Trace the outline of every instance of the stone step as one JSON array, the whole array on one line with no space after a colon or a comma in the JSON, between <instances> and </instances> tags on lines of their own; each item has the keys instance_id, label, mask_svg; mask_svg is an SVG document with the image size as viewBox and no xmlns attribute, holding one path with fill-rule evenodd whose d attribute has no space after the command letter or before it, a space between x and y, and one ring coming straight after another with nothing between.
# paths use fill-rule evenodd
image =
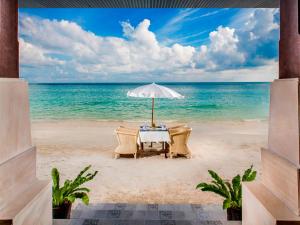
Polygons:
<instances>
[{"instance_id":1,"label":"stone step","mask_svg":"<svg viewBox=\"0 0 300 225\"><path fill-rule=\"evenodd\" d=\"M69 220L53 220L53 225L241 225L242 223L238 221L195 221L183 220L179 221L173 220L107 220L87 219L73 219Z\"/></svg>"},{"instance_id":2,"label":"stone step","mask_svg":"<svg viewBox=\"0 0 300 225\"><path fill-rule=\"evenodd\" d=\"M51 184L47 181L41 181L36 178L36 152L35 147L32 147L11 159L1 164L0 165L0 182L2 186L0 193L0 224L10 222L10 224L36 224L51 225ZM15 193L12 195L7 193Z\"/></svg>"},{"instance_id":3,"label":"stone step","mask_svg":"<svg viewBox=\"0 0 300 225\"><path fill-rule=\"evenodd\" d=\"M243 225L259 225L263 224L270 225L280 225L278 224L291 225L300 224L300 217L295 214L279 199L268 189L260 182L254 181L256 182L243 183Z\"/></svg>"},{"instance_id":4,"label":"stone step","mask_svg":"<svg viewBox=\"0 0 300 225\"><path fill-rule=\"evenodd\" d=\"M221 205L215 204L209 204L205 205L201 204L137 204L115 203L100 203L102 204L96 203L98 204L90 204L87 206L82 204L78 204L75 208L75 210L87 211L88 210L119 210L140 211L175 211L194 212L203 211L207 212L224 213L224 212Z\"/></svg>"},{"instance_id":5,"label":"stone step","mask_svg":"<svg viewBox=\"0 0 300 225\"><path fill-rule=\"evenodd\" d=\"M268 190L284 203L294 214L299 216L300 202L300 195L298 186L300 178L300 169L296 166L287 160L267 149L262 148L261 155L261 163L263 172L261 181L264 186L268 188Z\"/></svg>"},{"instance_id":6,"label":"stone step","mask_svg":"<svg viewBox=\"0 0 300 225\"><path fill-rule=\"evenodd\" d=\"M122 204L92 204L87 206L80 204L72 211L71 218L76 219L98 219L115 220L113 219L122 220L173 220L182 221L187 220L192 221L196 220L207 221L226 221L226 213L220 205L212 204L208 205L190 204Z\"/></svg>"},{"instance_id":7,"label":"stone step","mask_svg":"<svg viewBox=\"0 0 300 225\"><path fill-rule=\"evenodd\" d=\"M52 206L51 201L51 184L47 181L41 181L37 180L29 186L24 190L12 198L13 200L5 205L3 209L0 212L0 224L7 225L5 224L22 225L29 225L33 224L42 225L51 225L51 210Z\"/></svg>"},{"instance_id":8,"label":"stone step","mask_svg":"<svg viewBox=\"0 0 300 225\"><path fill-rule=\"evenodd\" d=\"M19 79L10 79L0 78L0 182L1 186L0 191L0 225L51 225L52 221L51 208L52 210L51 189L51 183L47 181L41 181L36 178L36 151L31 142L30 116L28 90L28 86L27 82Z\"/></svg>"},{"instance_id":9,"label":"stone step","mask_svg":"<svg viewBox=\"0 0 300 225\"><path fill-rule=\"evenodd\" d=\"M35 147L31 147L22 153L7 161L1 164L0 165L0 181L1 185L0 194L0 219L3 211L9 205L11 201L15 201L11 204L16 204L15 202L20 200L16 199L13 199L11 195L6 193L14 193L14 197L15 196L23 192L36 181L36 151Z\"/></svg>"},{"instance_id":10,"label":"stone step","mask_svg":"<svg viewBox=\"0 0 300 225\"><path fill-rule=\"evenodd\" d=\"M208 205L192 204L136 204L116 204L113 203L109 204L91 204L87 206L80 204L75 207L71 214L71 220L54 220L54 225L122 225L241 225L241 222L230 222L226 221L226 211L224 211L220 205L212 204Z\"/></svg>"},{"instance_id":11,"label":"stone step","mask_svg":"<svg viewBox=\"0 0 300 225\"><path fill-rule=\"evenodd\" d=\"M210 211L212 212L202 210L196 211L182 211L160 210L103 210L73 210L70 218L77 219L90 219L88 218L98 219L115 220L113 219L126 220L130 219L135 220L135 219L140 220L178 220L176 221L187 220L226 220L225 212L221 211L222 212L218 212Z\"/></svg>"}]
</instances>

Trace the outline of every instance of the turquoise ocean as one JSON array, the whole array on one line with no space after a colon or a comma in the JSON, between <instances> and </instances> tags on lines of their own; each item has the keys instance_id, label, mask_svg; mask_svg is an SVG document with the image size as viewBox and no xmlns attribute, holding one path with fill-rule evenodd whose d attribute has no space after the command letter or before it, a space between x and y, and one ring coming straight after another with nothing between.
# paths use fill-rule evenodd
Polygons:
<instances>
[{"instance_id":1,"label":"turquoise ocean","mask_svg":"<svg viewBox=\"0 0 300 225\"><path fill-rule=\"evenodd\" d=\"M151 117L151 99L146 99L127 97L126 92L145 83L119 84L114 83L108 84L29 84L30 95L31 115L33 120L56 120L73 119L115 121L148 121ZM165 99L157 99L155 103L155 116L158 122L167 121L177 121L182 122L210 120L266 120L268 117L270 83L161 83L161 84L173 89L185 96L185 98L177 100Z\"/></svg>"}]
</instances>

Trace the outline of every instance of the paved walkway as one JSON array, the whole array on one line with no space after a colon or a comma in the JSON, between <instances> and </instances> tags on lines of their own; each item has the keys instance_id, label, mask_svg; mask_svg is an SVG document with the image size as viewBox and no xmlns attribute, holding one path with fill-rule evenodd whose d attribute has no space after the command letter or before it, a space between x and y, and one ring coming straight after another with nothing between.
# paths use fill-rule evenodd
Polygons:
<instances>
[{"instance_id":1,"label":"paved walkway","mask_svg":"<svg viewBox=\"0 0 300 225\"><path fill-rule=\"evenodd\" d=\"M241 222L226 222L226 214L219 205L176 205L138 204L96 204L87 206L82 205L78 205L75 210L72 211L71 220L54 220L54 225L241 225Z\"/></svg>"}]
</instances>

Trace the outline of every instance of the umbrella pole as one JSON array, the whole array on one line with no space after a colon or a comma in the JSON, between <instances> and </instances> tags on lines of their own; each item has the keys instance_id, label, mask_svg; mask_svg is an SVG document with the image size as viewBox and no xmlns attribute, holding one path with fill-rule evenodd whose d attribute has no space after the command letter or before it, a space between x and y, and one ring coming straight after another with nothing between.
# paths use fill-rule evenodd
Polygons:
<instances>
[{"instance_id":1,"label":"umbrella pole","mask_svg":"<svg viewBox=\"0 0 300 225\"><path fill-rule=\"evenodd\" d=\"M152 98L152 124L151 122L152 127L155 127L154 120L154 98Z\"/></svg>"}]
</instances>

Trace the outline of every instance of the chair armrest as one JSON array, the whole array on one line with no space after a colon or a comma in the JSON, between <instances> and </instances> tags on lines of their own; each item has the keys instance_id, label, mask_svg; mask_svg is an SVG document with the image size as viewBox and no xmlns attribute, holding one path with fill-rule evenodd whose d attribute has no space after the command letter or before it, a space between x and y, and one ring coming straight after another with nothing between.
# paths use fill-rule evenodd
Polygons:
<instances>
[{"instance_id":1,"label":"chair armrest","mask_svg":"<svg viewBox=\"0 0 300 225\"><path fill-rule=\"evenodd\" d=\"M187 125L185 124L183 125L179 125L168 128L168 130L174 130L175 129L187 127Z\"/></svg>"},{"instance_id":2,"label":"chair armrest","mask_svg":"<svg viewBox=\"0 0 300 225\"><path fill-rule=\"evenodd\" d=\"M180 131L178 132L177 132L170 134L171 137L176 136L187 133L189 131Z\"/></svg>"},{"instance_id":3,"label":"chair armrest","mask_svg":"<svg viewBox=\"0 0 300 225\"><path fill-rule=\"evenodd\" d=\"M191 132L193 130L190 128L176 132L172 133L170 133L170 137L176 136L187 133Z\"/></svg>"},{"instance_id":4,"label":"chair armrest","mask_svg":"<svg viewBox=\"0 0 300 225\"><path fill-rule=\"evenodd\" d=\"M134 131L139 131L139 129L131 127L128 127L120 126L116 129L120 129Z\"/></svg>"},{"instance_id":5,"label":"chair armrest","mask_svg":"<svg viewBox=\"0 0 300 225\"><path fill-rule=\"evenodd\" d=\"M138 131L137 133L133 132L128 132L120 131L116 130L115 133L117 134L121 134L133 136L138 136Z\"/></svg>"},{"instance_id":6,"label":"chair armrest","mask_svg":"<svg viewBox=\"0 0 300 225\"><path fill-rule=\"evenodd\" d=\"M119 133L127 135L138 135L139 130L134 128L131 128L120 126L114 131L117 133Z\"/></svg>"}]
</instances>

